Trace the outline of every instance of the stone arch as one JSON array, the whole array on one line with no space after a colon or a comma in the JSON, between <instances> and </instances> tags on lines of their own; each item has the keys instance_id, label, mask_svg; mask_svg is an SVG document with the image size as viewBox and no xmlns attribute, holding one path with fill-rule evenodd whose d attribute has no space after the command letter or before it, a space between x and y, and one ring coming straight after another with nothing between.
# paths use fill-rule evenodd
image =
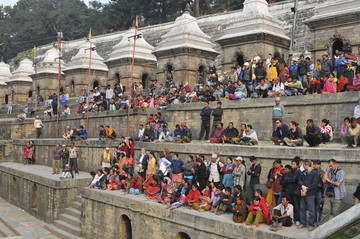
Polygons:
<instances>
[{"instance_id":1,"label":"stone arch","mask_svg":"<svg viewBox=\"0 0 360 239\"><path fill-rule=\"evenodd\" d=\"M200 62L199 66L198 64L198 68L197 72L198 70L198 75L200 76L201 74L204 78L206 70L206 64L204 62Z\"/></svg>"},{"instance_id":2,"label":"stone arch","mask_svg":"<svg viewBox=\"0 0 360 239\"><path fill-rule=\"evenodd\" d=\"M188 234L183 232L179 232L176 236L175 239L191 239L191 238Z\"/></svg>"},{"instance_id":3,"label":"stone arch","mask_svg":"<svg viewBox=\"0 0 360 239\"><path fill-rule=\"evenodd\" d=\"M336 55L335 54L336 49L337 50L342 51L343 43L343 41L339 39L337 39L333 42L332 47L332 56Z\"/></svg>"},{"instance_id":4,"label":"stone arch","mask_svg":"<svg viewBox=\"0 0 360 239\"><path fill-rule=\"evenodd\" d=\"M124 214L120 216L118 222L117 236L115 237L118 239L132 239L132 230L131 221L129 217Z\"/></svg>"},{"instance_id":5,"label":"stone arch","mask_svg":"<svg viewBox=\"0 0 360 239\"><path fill-rule=\"evenodd\" d=\"M74 92L75 90L75 84L74 80L71 80L70 88L70 92Z\"/></svg>"},{"instance_id":6,"label":"stone arch","mask_svg":"<svg viewBox=\"0 0 360 239\"><path fill-rule=\"evenodd\" d=\"M337 42L339 44L341 40L342 43L345 42L345 36L344 36L339 33L335 33L329 40L324 47L328 49L328 52L332 54L333 57L336 49L334 47L334 43Z\"/></svg>"},{"instance_id":7,"label":"stone arch","mask_svg":"<svg viewBox=\"0 0 360 239\"><path fill-rule=\"evenodd\" d=\"M99 81L97 80L96 79L93 83L93 89L96 89L94 88L99 87Z\"/></svg>"},{"instance_id":8,"label":"stone arch","mask_svg":"<svg viewBox=\"0 0 360 239\"><path fill-rule=\"evenodd\" d=\"M33 209L37 209L38 205L38 192L36 184L33 184L31 191L31 208Z\"/></svg>"},{"instance_id":9,"label":"stone arch","mask_svg":"<svg viewBox=\"0 0 360 239\"><path fill-rule=\"evenodd\" d=\"M7 93L5 96L5 104L8 104L9 100L9 95Z\"/></svg>"},{"instance_id":10,"label":"stone arch","mask_svg":"<svg viewBox=\"0 0 360 239\"><path fill-rule=\"evenodd\" d=\"M237 50L234 54L232 60L233 63L234 61L234 65L237 65L235 66L240 65L242 67L245 62L245 58L244 54L241 50Z\"/></svg>"},{"instance_id":11,"label":"stone arch","mask_svg":"<svg viewBox=\"0 0 360 239\"><path fill-rule=\"evenodd\" d=\"M12 177L12 181L10 195L12 200L16 200L17 198L17 181L15 177Z\"/></svg>"},{"instance_id":12,"label":"stone arch","mask_svg":"<svg viewBox=\"0 0 360 239\"><path fill-rule=\"evenodd\" d=\"M150 74L146 71L145 70L142 74L141 79L141 83L143 87L143 89L146 89L148 85L149 75Z\"/></svg>"}]
</instances>

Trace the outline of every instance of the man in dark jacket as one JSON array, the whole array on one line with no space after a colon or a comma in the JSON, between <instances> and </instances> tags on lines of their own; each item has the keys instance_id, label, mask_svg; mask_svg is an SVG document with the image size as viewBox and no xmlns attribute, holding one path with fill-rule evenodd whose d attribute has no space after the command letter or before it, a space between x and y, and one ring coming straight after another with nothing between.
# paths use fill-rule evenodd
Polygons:
<instances>
[{"instance_id":1,"label":"man in dark jacket","mask_svg":"<svg viewBox=\"0 0 360 239\"><path fill-rule=\"evenodd\" d=\"M147 142L153 141L155 136L154 132L150 125L151 124L146 124L146 126L142 139L142 141Z\"/></svg>"},{"instance_id":2,"label":"man in dark jacket","mask_svg":"<svg viewBox=\"0 0 360 239\"><path fill-rule=\"evenodd\" d=\"M309 226L308 231L314 231L315 211L315 196L317 189L319 178L317 171L312 169L310 160L304 160L304 171L300 175L299 179L298 184L301 188L300 207L300 224L297 229L305 228L307 224L306 220L307 218L306 210L308 207L309 213L309 217L308 224Z\"/></svg>"},{"instance_id":3,"label":"man in dark jacket","mask_svg":"<svg viewBox=\"0 0 360 239\"><path fill-rule=\"evenodd\" d=\"M260 188L260 182L261 166L256 157L255 156L251 156L250 159L252 165L251 166L247 173L247 174L251 176L250 181L251 194L252 200L253 200L255 196L254 194L255 190Z\"/></svg>"},{"instance_id":4,"label":"man in dark jacket","mask_svg":"<svg viewBox=\"0 0 360 239\"><path fill-rule=\"evenodd\" d=\"M281 119L277 119L275 123L276 125L274 132L273 132L271 140L273 141L275 145L279 145L285 142L284 141L283 139L286 137L289 137L289 126L283 123Z\"/></svg>"},{"instance_id":5,"label":"man in dark jacket","mask_svg":"<svg viewBox=\"0 0 360 239\"><path fill-rule=\"evenodd\" d=\"M65 165L68 164L69 160L69 151L66 147L66 145L62 145L62 149L60 153L60 154L62 161L62 169L64 173L65 170Z\"/></svg>"},{"instance_id":6,"label":"man in dark jacket","mask_svg":"<svg viewBox=\"0 0 360 239\"><path fill-rule=\"evenodd\" d=\"M184 122L180 125L182 129L182 131L181 136L179 140L178 141L182 143L190 143L192 139L192 133L190 129L190 128L187 127L185 122Z\"/></svg>"},{"instance_id":7,"label":"man in dark jacket","mask_svg":"<svg viewBox=\"0 0 360 239\"><path fill-rule=\"evenodd\" d=\"M310 147L314 147L318 146L321 142L322 140L322 136L320 130L318 126L314 124L312 119L308 119L307 121L306 134L304 137L304 138L309 145Z\"/></svg>"},{"instance_id":8,"label":"man in dark jacket","mask_svg":"<svg viewBox=\"0 0 360 239\"><path fill-rule=\"evenodd\" d=\"M285 175L285 179L284 179L286 186L286 193L289 197L290 198L290 202L294 207L294 222L295 220L297 226L300 225L300 198L298 194L297 196L298 180L301 172L299 166L300 168L300 162L301 161L296 158L295 157L292 161L291 166L292 169Z\"/></svg>"},{"instance_id":9,"label":"man in dark jacket","mask_svg":"<svg viewBox=\"0 0 360 239\"><path fill-rule=\"evenodd\" d=\"M309 66L305 60L304 55L301 55L300 58L300 62L298 64L298 73L299 79L304 87L305 87L305 79L307 74L310 70L309 71Z\"/></svg>"},{"instance_id":10,"label":"man in dark jacket","mask_svg":"<svg viewBox=\"0 0 360 239\"><path fill-rule=\"evenodd\" d=\"M106 138L106 131L103 125L100 125L99 134L99 140L101 140L105 138Z\"/></svg>"},{"instance_id":11,"label":"man in dark jacket","mask_svg":"<svg viewBox=\"0 0 360 239\"><path fill-rule=\"evenodd\" d=\"M320 75L323 76L327 76L333 71L333 67L334 67L332 62L329 58L328 60L328 56L327 54L323 54L322 58L324 59L321 62L321 68Z\"/></svg>"},{"instance_id":12,"label":"man in dark jacket","mask_svg":"<svg viewBox=\"0 0 360 239\"><path fill-rule=\"evenodd\" d=\"M210 134L213 136L217 127L218 124L222 122L223 109L222 108L222 104L219 100L219 102L217 102L217 108L213 110L212 114L214 118L213 119L212 133Z\"/></svg>"},{"instance_id":13,"label":"man in dark jacket","mask_svg":"<svg viewBox=\"0 0 360 239\"><path fill-rule=\"evenodd\" d=\"M237 137L239 134L238 130L235 128L234 127L232 122L231 121L228 125L228 126L223 132L222 130L221 136L223 145L225 142L230 143L231 143L232 139Z\"/></svg>"},{"instance_id":14,"label":"man in dark jacket","mask_svg":"<svg viewBox=\"0 0 360 239\"><path fill-rule=\"evenodd\" d=\"M210 122L212 109L209 107L209 103L207 102L205 102L204 106L206 107L202 108L201 112L200 114L202 123L201 124L201 129L198 140L202 140L203 137L205 132L206 132L205 136L205 140L207 140L209 139L210 129Z\"/></svg>"}]
</instances>

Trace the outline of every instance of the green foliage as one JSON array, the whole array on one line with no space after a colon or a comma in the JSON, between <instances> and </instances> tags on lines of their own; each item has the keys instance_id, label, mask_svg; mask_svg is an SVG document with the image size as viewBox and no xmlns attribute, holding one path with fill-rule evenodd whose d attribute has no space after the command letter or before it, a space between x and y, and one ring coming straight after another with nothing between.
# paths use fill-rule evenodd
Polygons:
<instances>
[{"instance_id":1,"label":"green foliage","mask_svg":"<svg viewBox=\"0 0 360 239\"><path fill-rule=\"evenodd\" d=\"M0 48L0 61L2 57L6 61L13 58L19 53L40 45L56 42L57 32L63 32L64 40L70 40L87 37L90 26L92 29L92 35L97 35L107 33L112 29L115 31L127 29L133 25L137 14L139 17L139 25L143 26L157 24L172 21L182 14L187 3L189 2L193 15L203 15L222 12L241 8L243 4L244 0L112 0L107 4L103 4L97 0L91 0L88 7L82 0L19 0L13 7L0 5L0 43L5 43Z\"/></svg>"}]
</instances>

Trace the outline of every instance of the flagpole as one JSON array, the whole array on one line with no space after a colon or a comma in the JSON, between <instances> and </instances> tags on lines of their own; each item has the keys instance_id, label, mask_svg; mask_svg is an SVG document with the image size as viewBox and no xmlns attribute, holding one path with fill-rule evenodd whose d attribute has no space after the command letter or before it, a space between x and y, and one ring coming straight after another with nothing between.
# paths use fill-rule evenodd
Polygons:
<instances>
[{"instance_id":1,"label":"flagpole","mask_svg":"<svg viewBox=\"0 0 360 239\"><path fill-rule=\"evenodd\" d=\"M58 96L57 113L57 123L56 134L56 138L60 137L59 136L59 111L61 102L60 97L60 87L61 69L61 34L63 33L59 32L58 33L58 49L59 53L58 58L59 63L58 68L59 68L58 77L58 88L57 92Z\"/></svg>"},{"instance_id":2,"label":"flagpole","mask_svg":"<svg viewBox=\"0 0 360 239\"><path fill-rule=\"evenodd\" d=\"M131 75L131 85L129 95L129 101L130 105L128 107L128 122L127 135L129 138L130 128L130 116L131 100L132 88L134 87L133 80L133 76L134 64L135 56L136 42L137 36L138 20L138 16L136 16L135 31L134 39L133 54L132 58Z\"/></svg>"},{"instance_id":3,"label":"flagpole","mask_svg":"<svg viewBox=\"0 0 360 239\"><path fill-rule=\"evenodd\" d=\"M91 33L91 29L90 27L89 33L88 40L89 38L90 45L89 52L90 50L89 59L89 66L88 83L88 108L90 105L90 98L89 100L90 90L91 74L91 67L92 51L93 49L91 41L92 36ZM86 129L88 132L89 118L89 114L87 113Z\"/></svg>"}]
</instances>

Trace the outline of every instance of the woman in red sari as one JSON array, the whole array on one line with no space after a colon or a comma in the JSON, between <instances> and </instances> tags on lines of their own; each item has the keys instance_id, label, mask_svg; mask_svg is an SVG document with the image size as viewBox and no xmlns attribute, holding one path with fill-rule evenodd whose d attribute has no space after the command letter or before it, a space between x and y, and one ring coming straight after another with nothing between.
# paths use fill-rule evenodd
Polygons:
<instances>
[{"instance_id":1,"label":"woman in red sari","mask_svg":"<svg viewBox=\"0 0 360 239\"><path fill-rule=\"evenodd\" d=\"M24 147L23 146L24 158L24 165L28 164L28 151L29 143L28 141Z\"/></svg>"},{"instance_id":2,"label":"woman in red sari","mask_svg":"<svg viewBox=\"0 0 360 239\"><path fill-rule=\"evenodd\" d=\"M146 189L147 191L147 199L151 199L155 200L157 199L157 195L160 191L160 186L156 180L157 179L155 175L153 175L152 178L152 182L148 185Z\"/></svg>"}]
</instances>

